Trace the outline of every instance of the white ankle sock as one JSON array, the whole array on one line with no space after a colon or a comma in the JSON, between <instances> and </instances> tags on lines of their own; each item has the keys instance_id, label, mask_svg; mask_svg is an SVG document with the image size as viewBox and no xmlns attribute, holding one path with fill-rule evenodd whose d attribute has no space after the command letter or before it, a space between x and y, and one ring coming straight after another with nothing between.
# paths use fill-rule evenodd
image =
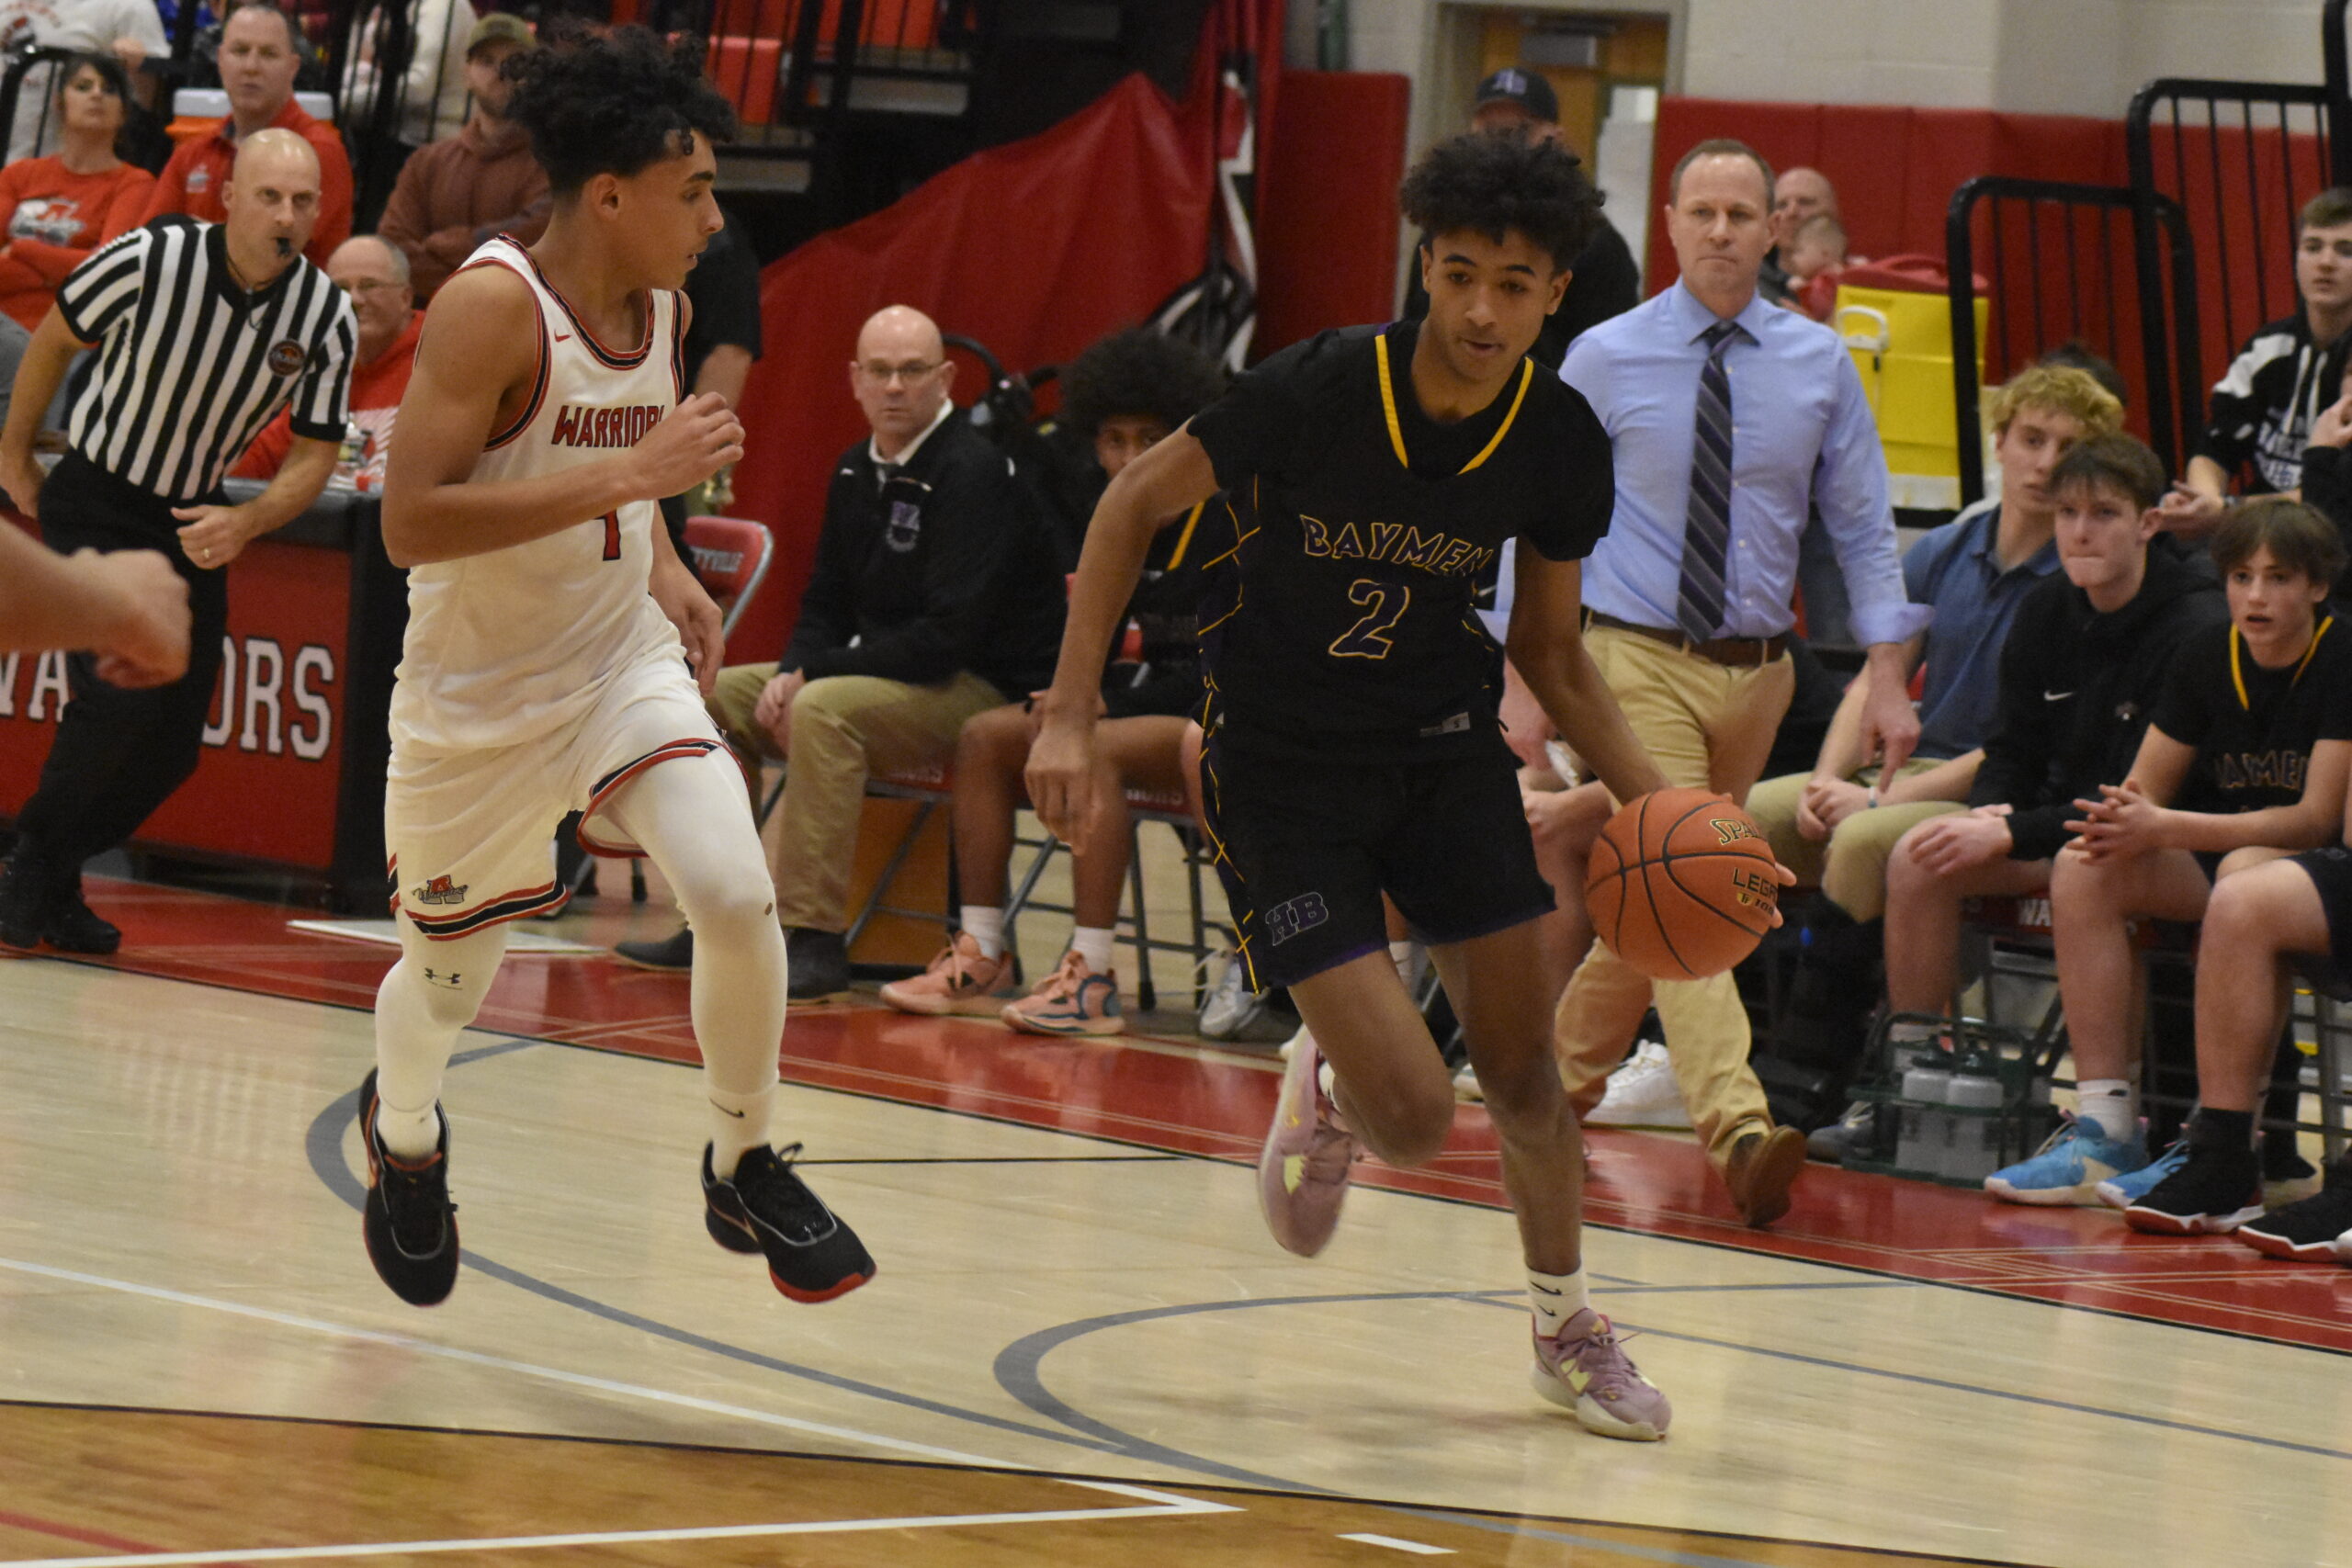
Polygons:
<instances>
[{"instance_id":1,"label":"white ankle sock","mask_svg":"<svg viewBox=\"0 0 2352 1568\"><path fill-rule=\"evenodd\" d=\"M1090 973L1103 974L1112 971L1115 934L1112 929L1078 927L1073 930L1069 949L1080 954L1086 962Z\"/></svg>"},{"instance_id":2,"label":"white ankle sock","mask_svg":"<svg viewBox=\"0 0 2352 1568\"><path fill-rule=\"evenodd\" d=\"M1004 911L1002 907L967 906L960 907L959 923L962 930L978 942L984 956L992 959L1002 956L1004 950L1003 933Z\"/></svg>"},{"instance_id":3,"label":"white ankle sock","mask_svg":"<svg viewBox=\"0 0 2352 1568\"><path fill-rule=\"evenodd\" d=\"M386 1150L406 1161L428 1158L439 1146L440 1125L436 1102L429 1100L419 1110L398 1110L381 1099L379 1089L376 1118L376 1131Z\"/></svg>"},{"instance_id":4,"label":"white ankle sock","mask_svg":"<svg viewBox=\"0 0 2352 1568\"><path fill-rule=\"evenodd\" d=\"M1386 946L1399 978L1408 992L1416 995L1426 972L1428 957L1427 949L1417 940L1408 938L1391 942Z\"/></svg>"},{"instance_id":5,"label":"white ankle sock","mask_svg":"<svg viewBox=\"0 0 2352 1568\"><path fill-rule=\"evenodd\" d=\"M1547 1337L1556 1335L1566 1321L1588 1305L1587 1276L1581 1265L1569 1274L1548 1274L1530 1269L1527 1272L1530 1303L1533 1313L1537 1336Z\"/></svg>"},{"instance_id":6,"label":"white ankle sock","mask_svg":"<svg viewBox=\"0 0 2352 1568\"><path fill-rule=\"evenodd\" d=\"M712 1145L711 1155L713 1174L723 1178L732 1174L743 1155L752 1148L769 1145L771 1122L778 1085L773 1081L753 1093L731 1093L707 1083L706 1091L711 1109Z\"/></svg>"},{"instance_id":7,"label":"white ankle sock","mask_svg":"<svg viewBox=\"0 0 2352 1568\"><path fill-rule=\"evenodd\" d=\"M2138 1138L2138 1109L2132 1085L2127 1079L2085 1080L2077 1085L2077 1119L2096 1124L2109 1141L2130 1142Z\"/></svg>"}]
</instances>

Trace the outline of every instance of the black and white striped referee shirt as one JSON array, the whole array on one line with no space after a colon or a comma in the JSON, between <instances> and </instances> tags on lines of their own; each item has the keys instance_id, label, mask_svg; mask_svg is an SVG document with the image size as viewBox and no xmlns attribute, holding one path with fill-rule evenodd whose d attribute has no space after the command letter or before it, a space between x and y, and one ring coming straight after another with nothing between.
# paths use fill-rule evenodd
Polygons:
<instances>
[{"instance_id":1,"label":"black and white striped referee shirt","mask_svg":"<svg viewBox=\"0 0 2352 1568\"><path fill-rule=\"evenodd\" d=\"M167 214L106 244L74 269L56 294L63 323L80 342L101 344L98 360L68 414L67 435L74 449L104 471L165 499L186 501L209 494L259 430L290 401L296 435L339 442L344 437L357 328L349 303L321 268L299 255L272 283L249 293L233 281L222 226Z\"/></svg>"}]
</instances>

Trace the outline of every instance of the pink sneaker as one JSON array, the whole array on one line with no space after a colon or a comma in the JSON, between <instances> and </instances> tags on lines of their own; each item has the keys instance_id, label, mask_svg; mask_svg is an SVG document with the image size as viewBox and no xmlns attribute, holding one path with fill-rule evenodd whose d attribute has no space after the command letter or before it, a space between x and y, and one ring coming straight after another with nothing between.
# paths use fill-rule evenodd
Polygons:
<instances>
[{"instance_id":1,"label":"pink sneaker","mask_svg":"<svg viewBox=\"0 0 2352 1568\"><path fill-rule=\"evenodd\" d=\"M1084 956L1074 950L1066 953L1058 967L1023 998L1003 1005L998 1016L1015 1031L1063 1036L1100 1036L1122 1032L1124 1025L1115 971L1091 972Z\"/></svg>"},{"instance_id":2,"label":"pink sneaker","mask_svg":"<svg viewBox=\"0 0 2352 1568\"><path fill-rule=\"evenodd\" d=\"M1573 1412L1581 1426L1597 1435L1631 1440L1656 1441L1665 1437L1672 1411L1668 1398L1644 1377L1624 1352L1609 1320L1588 1306L1569 1318L1556 1336L1534 1337L1535 1362L1530 1382L1541 1396Z\"/></svg>"},{"instance_id":3,"label":"pink sneaker","mask_svg":"<svg viewBox=\"0 0 2352 1568\"><path fill-rule=\"evenodd\" d=\"M1294 1039L1272 1123L1263 1146L1259 1166L1261 1204L1271 1232L1281 1247L1302 1257L1314 1257L1327 1245L1335 1229L1359 1144L1339 1122L1336 1108L1321 1089L1318 1074L1321 1060L1311 1035L1303 1027Z\"/></svg>"},{"instance_id":4,"label":"pink sneaker","mask_svg":"<svg viewBox=\"0 0 2352 1568\"><path fill-rule=\"evenodd\" d=\"M897 1010L923 1015L994 1016L1012 992L1013 961L1010 952L994 959L984 956L976 939L960 930L921 976L882 986L879 998Z\"/></svg>"}]
</instances>

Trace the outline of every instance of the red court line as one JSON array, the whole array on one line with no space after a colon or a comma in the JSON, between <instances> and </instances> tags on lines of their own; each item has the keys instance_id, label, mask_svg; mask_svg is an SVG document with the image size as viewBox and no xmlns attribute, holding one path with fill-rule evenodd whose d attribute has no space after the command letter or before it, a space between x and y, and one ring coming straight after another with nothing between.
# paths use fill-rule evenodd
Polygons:
<instances>
[{"instance_id":1,"label":"red court line","mask_svg":"<svg viewBox=\"0 0 2352 1568\"><path fill-rule=\"evenodd\" d=\"M1740 1225L1697 1145L1684 1138L1596 1130L1587 1209L1596 1223L1645 1234L2352 1353L2352 1269L2269 1261L2225 1237L2192 1242L2135 1235L2106 1211L2031 1209L1989 1202L1979 1194L1818 1166L1808 1167L1790 1215L1769 1233ZM805 1085L1220 1160L1254 1162L1277 1086L1276 1075L1227 1049L1190 1053L1020 1036L978 1020L907 1018L876 1005L795 1009L781 1052L787 1078ZM286 931L284 908L145 886L96 883L93 890L127 932L114 968L345 1007L369 1007L391 950ZM685 980L591 958L510 959L483 1010L481 1027L640 1057L695 1062ZM1497 1208L1504 1204L1493 1130L1482 1109L1464 1107L1447 1151L1432 1167L1404 1172L1364 1161L1361 1184ZM628 934L625 914L593 914L585 939L606 942Z\"/></svg>"},{"instance_id":2,"label":"red court line","mask_svg":"<svg viewBox=\"0 0 2352 1568\"><path fill-rule=\"evenodd\" d=\"M100 1531L0 1508L0 1526L127 1553L159 1553L167 1549Z\"/></svg>"}]
</instances>

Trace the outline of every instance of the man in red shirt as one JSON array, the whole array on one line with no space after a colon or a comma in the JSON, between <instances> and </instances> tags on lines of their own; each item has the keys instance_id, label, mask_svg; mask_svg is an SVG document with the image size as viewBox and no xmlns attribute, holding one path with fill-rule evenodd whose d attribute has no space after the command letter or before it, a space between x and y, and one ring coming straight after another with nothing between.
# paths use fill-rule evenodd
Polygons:
<instances>
[{"instance_id":1,"label":"man in red shirt","mask_svg":"<svg viewBox=\"0 0 2352 1568\"><path fill-rule=\"evenodd\" d=\"M380 491L391 428L412 372L424 313L414 307L410 266L399 248L373 235L353 237L335 250L324 270L350 299L357 327L349 398L349 419L365 433L361 450L339 462L330 487ZM292 445L290 412L283 412L259 432L231 470L231 477L265 479L274 477Z\"/></svg>"},{"instance_id":2,"label":"man in red shirt","mask_svg":"<svg viewBox=\"0 0 2352 1568\"><path fill-rule=\"evenodd\" d=\"M322 266L352 231L353 179L342 136L333 125L314 118L293 101L293 89L303 52L293 17L268 0L249 0L230 12L222 30L217 62L232 110L209 134L186 141L175 151L155 186L141 220L177 211L208 221L221 222L227 214L220 195L240 141L266 128L286 129L310 142L317 153L322 176L318 219L305 254Z\"/></svg>"}]
</instances>

